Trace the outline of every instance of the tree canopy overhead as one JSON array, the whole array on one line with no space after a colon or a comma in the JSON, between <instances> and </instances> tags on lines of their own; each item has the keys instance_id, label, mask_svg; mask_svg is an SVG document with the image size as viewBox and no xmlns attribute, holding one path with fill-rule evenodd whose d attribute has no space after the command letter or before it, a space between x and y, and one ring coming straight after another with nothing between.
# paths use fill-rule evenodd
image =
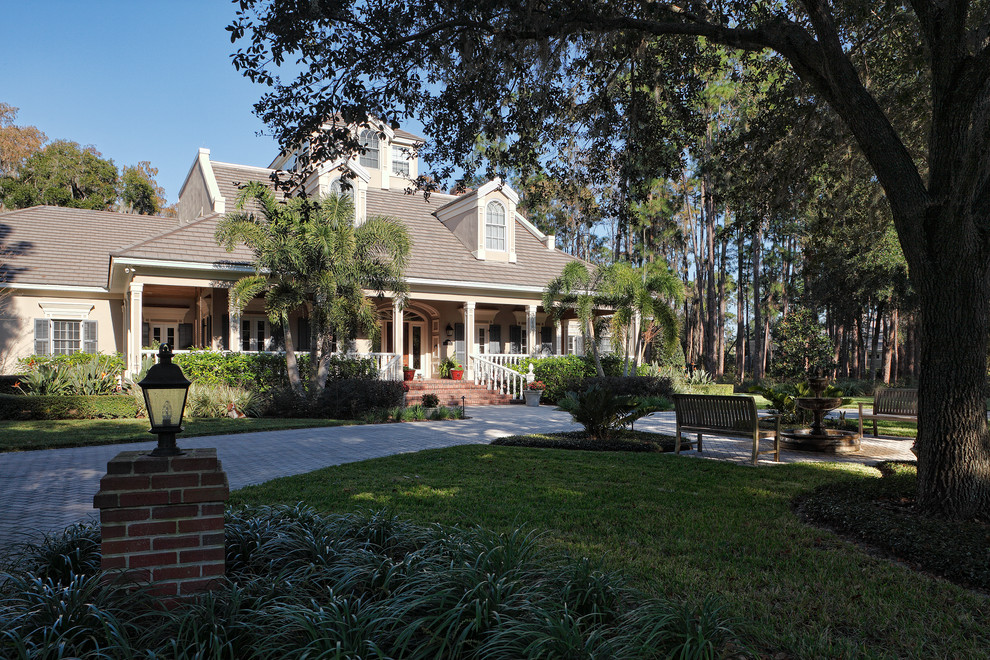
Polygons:
<instances>
[{"instance_id":1,"label":"tree canopy overhead","mask_svg":"<svg viewBox=\"0 0 990 660\"><path fill-rule=\"evenodd\" d=\"M984 399L990 292L990 22L987 0L914 0L909 4L811 0L769 3L688 1L675 3L602 0L555 2L376 0L361 2L240 0L238 15L229 29L233 41L245 40L232 61L250 78L270 87L256 107L286 147L313 137L328 116L362 122L369 114L395 121L410 117L424 119L434 154L454 166L473 165L477 137L500 147L482 152L495 171L509 163L522 171L539 168L542 156L579 137L592 140L599 113L586 114L617 77L629 71L628 60L643 44L658 41L669 51L664 74L684 81L675 91L690 94L691 68L710 43L769 56L787 65L810 90L810 103L828 107L842 120L885 192L922 315L919 408L919 505L932 513L990 519L990 450ZM929 129L920 150L884 109L892 92L924 89L914 108ZM344 129L340 126L315 143L317 156L342 152ZM899 60L913 64L909 85L890 78L893 67L869 65ZM600 144L621 149L628 140L606 135ZM893 25L896 38L884 38Z\"/></svg>"}]
</instances>

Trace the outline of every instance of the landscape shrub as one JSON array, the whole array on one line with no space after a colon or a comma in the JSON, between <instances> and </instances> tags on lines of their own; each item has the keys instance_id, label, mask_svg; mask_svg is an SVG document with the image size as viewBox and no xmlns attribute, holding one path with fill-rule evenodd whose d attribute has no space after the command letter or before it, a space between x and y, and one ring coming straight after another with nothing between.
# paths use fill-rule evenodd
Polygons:
<instances>
[{"instance_id":1,"label":"landscape shrub","mask_svg":"<svg viewBox=\"0 0 990 660\"><path fill-rule=\"evenodd\" d=\"M423 407L428 408L435 408L439 406L439 398L437 394L433 393L426 393L421 396L421 403Z\"/></svg>"},{"instance_id":2,"label":"landscape shrub","mask_svg":"<svg viewBox=\"0 0 990 660\"><path fill-rule=\"evenodd\" d=\"M0 394L23 394L23 390L20 387L19 383L23 375L0 375Z\"/></svg>"},{"instance_id":3,"label":"landscape shrub","mask_svg":"<svg viewBox=\"0 0 990 660\"><path fill-rule=\"evenodd\" d=\"M315 416L339 419L360 419L366 412L379 408L386 408L403 405L404 401L404 393L401 382L384 380L372 380L361 377L335 380L327 383L326 387L318 399L314 410Z\"/></svg>"},{"instance_id":4,"label":"landscape shrub","mask_svg":"<svg viewBox=\"0 0 990 660\"><path fill-rule=\"evenodd\" d=\"M405 408L402 415L402 421L422 421L426 419L426 413L422 405L416 404Z\"/></svg>"},{"instance_id":5,"label":"landscape shrub","mask_svg":"<svg viewBox=\"0 0 990 660\"><path fill-rule=\"evenodd\" d=\"M122 375L124 368L123 359L118 355L75 353L76 354L53 356L30 356L19 361L19 365L26 370L24 375L20 377L15 389L20 393L30 395L108 395L117 393L120 389Z\"/></svg>"},{"instance_id":6,"label":"landscape shrub","mask_svg":"<svg viewBox=\"0 0 990 660\"><path fill-rule=\"evenodd\" d=\"M566 355L541 358L525 358L515 368L519 373L528 374L529 364L533 365L536 380L541 381L546 385L542 400L555 403L569 391L581 388L581 383L585 378L598 377L593 358L589 356ZM623 374L623 362L621 357L616 355L601 355L602 367L606 377L617 377Z\"/></svg>"},{"instance_id":7,"label":"landscape shrub","mask_svg":"<svg viewBox=\"0 0 990 660\"><path fill-rule=\"evenodd\" d=\"M569 413L574 421L583 426L588 437L593 440L608 440L615 436L621 428L654 411L671 408L669 400L628 395L621 395L600 385L596 385L581 391L569 391L558 403L558 409Z\"/></svg>"},{"instance_id":8,"label":"landscape shrub","mask_svg":"<svg viewBox=\"0 0 990 660\"><path fill-rule=\"evenodd\" d=\"M89 362L95 357L99 358L100 362L107 370L119 375L125 371L126 363L123 354L119 353L110 354L77 352L63 355L40 355L36 354L18 359L18 368L23 371L29 371L40 365L49 365L64 368L82 365Z\"/></svg>"},{"instance_id":9,"label":"landscape shrub","mask_svg":"<svg viewBox=\"0 0 990 660\"><path fill-rule=\"evenodd\" d=\"M697 394L720 395L733 395L735 386L730 383L707 383L705 384L686 385L683 391L684 393Z\"/></svg>"},{"instance_id":10,"label":"landscape shrub","mask_svg":"<svg viewBox=\"0 0 990 660\"><path fill-rule=\"evenodd\" d=\"M175 354L172 361L180 366L185 376L192 382L207 385L221 385L231 387L249 388L262 393L271 389L288 385L285 357L279 354L263 353L224 352L209 350L194 350L188 353ZM300 356L300 371L308 378L308 356Z\"/></svg>"},{"instance_id":11,"label":"landscape shrub","mask_svg":"<svg viewBox=\"0 0 990 660\"><path fill-rule=\"evenodd\" d=\"M134 418L140 416L141 406L134 396L127 395L79 396L73 395L31 396L9 395L0 395L0 419L35 420L90 419Z\"/></svg>"},{"instance_id":12,"label":"landscape shrub","mask_svg":"<svg viewBox=\"0 0 990 660\"><path fill-rule=\"evenodd\" d=\"M581 388L585 390L593 387L597 387L609 390L618 395L627 395L645 397L656 397L671 400L675 391L672 381L668 378L655 376L607 376L602 378L596 377L586 377L581 384Z\"/></svg>"},{"instance_id":13,"label":"landscape shrub","mask_svg":"<svg viewBox=\"0 0 990 660\"><path fill-rule=\"evenodd\" d=\"M427 658L444 659L582 657L645 658L710 658L723 656L735 640L733 621L725 617L717 601L706 600L700 606L650 597L627 586L623 578L588 559L568 559L544 549L540 535L520 528L503 534L478 527L411 525L386 511L326 516L304 506L228 510L225 523L227 575L213 591L178 603L172 610L160 607L142 590L122 587L88 561L57 577L31 567L71 563L54 556L42 561L10 561L11 572L0 584L0 657L159 658ZM91 556L93 538L77 535L49 544L42 554L72 553L77 539Z\"/></svg>"},{"instance_id":14,"label":"landscape shrub","mask_svg":"<svg viewBox=\"0 0 990 660\"><path fill-rule=\"evenodd\" d=\"M173 361L181 367L186 377L194 383L251 389L259 394L289 387L287 368L284 355L272 353L255 353L225 352L203 349L175 355ZM361 379L370 380L378 378L377 362L372 358L351 358L334 354L328 360L328 382L343 379ZM309 354L298 355L300 377L306 383L310 377Z\"/></svg>"},{"instance_id":15,"label":"landscape shrub","mask_svg":"<svg viewBox=\"0 0 990 660\"><path fill-rule=\"evenodd\" d=\"M188 415L192 417L211 418L220 418L230 416L231 412L235 411L249 417L258 417L263 409L260 395L248 389L221 385L209 385L194 383L189 388L187 408Z\"/></svg>"}]
</instances>

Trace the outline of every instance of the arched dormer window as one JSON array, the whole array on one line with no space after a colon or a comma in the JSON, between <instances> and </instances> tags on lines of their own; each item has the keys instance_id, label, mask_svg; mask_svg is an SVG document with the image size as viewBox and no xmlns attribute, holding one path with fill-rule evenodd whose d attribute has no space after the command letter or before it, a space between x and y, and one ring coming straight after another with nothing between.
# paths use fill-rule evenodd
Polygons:
<instances>
[{"instance_id":1,"label":"arched dormer window","mask_svg":"<svg viewBox=\"0 0 990 660\"><path fill-rule=\"evenodd\" d=\"M343 181L341 178L336 178L331 183L329 187L329 191L331 195L345 196L353 199L353 186L348 182Z\"/></svg>"},{"instance_id":2,"label":"arched dormer window","mask_svg":"<svg viewBox=\"0 0 990 660\"><path fill-rule=\"evenodd\" d=\"M359 142L364 149L364 153L359 156L359 161L362 166L374 169L379 168L379 138L376 131L369 129L365 129L360 134Z\"/></svg>"},{"instance_id":3,"label":"arched dormer window","mask_svg":"<svg viewBox=\"0 0 990 660\"><path fill-rule=\"evenodd\" d=\"M485 250L506 251L507 247L506 226L506 211L501 203L493 201L488 203L486 209L485 232Z\"/></svg>"}]
</instances>

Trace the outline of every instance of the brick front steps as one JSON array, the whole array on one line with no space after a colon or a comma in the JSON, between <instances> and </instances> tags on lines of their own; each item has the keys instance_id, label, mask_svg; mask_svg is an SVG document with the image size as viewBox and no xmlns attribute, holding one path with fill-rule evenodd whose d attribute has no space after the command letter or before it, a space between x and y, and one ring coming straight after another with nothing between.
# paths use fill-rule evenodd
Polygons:
<instances>
[{"instance_id":1,"label":"brick front steps","mask_svg":"<svg viewBox=\"0 0 990 660\"><path fill-rule=\"evenodd\" d=\"M407 381L409 388L406 398L406 406L420 404L422 395L428 393L436 393L442 406L460 406L464 397L464 404L468 406L491 405L503 405L522 402L512 400L511 398L496 391L487 389L484 385L477 384L466 380L456 381L448 379L426 379L420 380Z\"/></svg>"}]
</instances>

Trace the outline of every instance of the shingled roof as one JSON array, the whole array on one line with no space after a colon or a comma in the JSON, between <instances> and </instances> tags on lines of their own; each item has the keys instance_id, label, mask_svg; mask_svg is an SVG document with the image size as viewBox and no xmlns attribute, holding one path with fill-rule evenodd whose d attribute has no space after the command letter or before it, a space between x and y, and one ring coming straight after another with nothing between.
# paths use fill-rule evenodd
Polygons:
<instances>
[{"instance_id":1,"label":"shingled roof","mask_svg":"<svg viewBox=\"0 0 990 660\"><path fill-rule=\"evenodd\" d=\"M215 243L214 234L221 214L214 214L180 226L174 219L51 207L36 207L0 215L0 238L11 252L0 274L0 281L66 285L107 286L109 257L248 267L252 261L252 252L241 244L229 253ZM433 213L457 197L435 193L427 199L398 190L369 189L367 193L367 214L393 216L407 227L412 244L406 275L410 278L503 285L508 288L523 286L545 287L575 257L550 249L517 218L515 230L516 263L478 260ZM213 163L223 195L236 198L237 184L249 180L246 175L264 176L263 168L249 168Z\"/></svg>"},{"instance_id":2,"label":"shingled roof","mask_svg":"<svg viewBox=\"0 0 990 660\"><path fill-rule=\"evenodd\" d=\"M559 275L566 264L576 259L557 250L551 251L517 219L515 230L517 263L478 260L458 238L432 214L438 209L456 198L450 195L432 194L427 201L421 194L406 194L401 190L367 190L367 216L380 215L393 216L405 224L412 240L412 248L406 276L417 278L544 287L548 282Z\"/></svg>"},{"instance_id":3,"label":"shingled roof","mask_svg":"<svg viewBox=\"0 0 990 660\"><path fill-rule=\"evenodd\" d=\"M253 254L245 245L237 245L231 253L216 244L215 233L221 214L214 214L186 224L113 252L111 256L141 259L164 260L202 264L251 265Z\"/></svg>"},{"instance_id":4,"label":"shingled roof","mask_svg":"<svg viewBox=\"0 0 990 660\"><path fill-rule=\"evenodd\" d=\"M257 181L271 186L270 176L275 170L269 168L248 166L215 161L210 161L210 165L213 171L220 193L224 197L226 213L236 211L236 204L241 191L241 186L251 181ZM260 205L254 200L247 200L244 210L257 213L260 209ZM278 190L273 190L276 199L284 199L284 194Z\"/></svg>"},{"instance_id":5,"label":"shingled roof","mask_svg":"<svg viewBox=\"0 0 990 660\"><path fill-rule=\"evenodd\" d=\"M107 283L110 252L176 227L178 221L173 218L47 206L37 206L0 214L0 244L6 249L0 258L0 282L6 283L105 287Z\"/></svg>"}]
</instances>

